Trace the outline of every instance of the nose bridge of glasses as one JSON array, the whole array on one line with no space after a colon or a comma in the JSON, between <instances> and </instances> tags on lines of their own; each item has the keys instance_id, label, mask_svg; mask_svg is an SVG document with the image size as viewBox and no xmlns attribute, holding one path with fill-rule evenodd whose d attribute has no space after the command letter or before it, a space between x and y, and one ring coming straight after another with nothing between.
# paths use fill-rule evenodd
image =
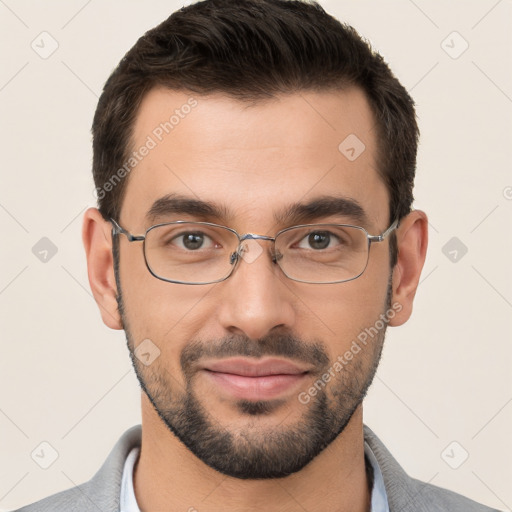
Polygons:
<instances>
[{"instance_id":1,"label":"nose bridge of glasses","mask_svg":"<svg viewBox=\"0 0 512 512\"><path fill-rule=\"evenodd\" d=\"M239 236L239 246L236 252L231 254L230 261L232 265L240 256L245 258L244 253L247 253L249 250L248 246L245 242L248 240L254 240L257 245L257 240L264 240L272 242L275 242L275 237L272 237L264 235L260 235L251 233L249 233ZM259 248L256 254L262 252L262 248ZM275 259L275 255L272 253L271 255L273 259ZM248 261L252 261L251 257Z\"/></svg>"},{"instance_id":2,"label":"nose bridge of glasses","mask_svg":"<svg viewBox=\"0 0 512 512\"><path fill-rule=\"evenodd\" d=\"M256 240L264 240L275 241L275 238L264 235L252 234L251 232L239 237L240 242L242 242L249 239Z\"/></svg>"}]
</instances>

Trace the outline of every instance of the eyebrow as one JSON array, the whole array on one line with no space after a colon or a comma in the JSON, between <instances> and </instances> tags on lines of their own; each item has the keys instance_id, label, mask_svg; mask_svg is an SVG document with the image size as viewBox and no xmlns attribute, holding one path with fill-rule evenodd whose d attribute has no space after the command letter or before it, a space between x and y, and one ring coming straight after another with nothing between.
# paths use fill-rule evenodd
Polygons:
<instances>
[{"instance_id":1,"label":"eyebrow","mask_svg":"<svg viewBox=\"0 0 512 512\"><path fill-rule=\"evenodd\" d=\"M277 223L283 225L285 224L294 225L307 223L323 217L337 216L341 216L353 222L366 226L368 222L368 218L364 209L356 200L351 198L338 196L322 196L305 203L294 203L281 212L275 214L274 217Z\"/></svg>"},{"instance_id":2,"label":"eyebrow","mask_svg":"<svg viewBox=\"0 0 512 512\"><path fill-rule=\"evenodd\" d=\"M210 202L197 199L177 194L168 194L156 200L146 214L146 218L151 222L174 213L179 214L189 215L206 219L219 220L230 220L233 216L232 212L227 207Z\"/></svg>"},{"instance_id":3,"label":"eyebrow","mask_svg":"<svg viewBox=\"0 0 512 512\"><path fill-rule=\"evenodd\" d=\"M368 218L364 209L357 200L348 197L324 195L305 203L297 202L290 205L278 212L274 213L274 219L277 224L289 226L308 223L320 218L334 216L341 216L362 226L368 225ZM154 202L145 216L150 223L163 218L171 214L187 215L218 223L228 223L236 217L233 211L225 205L215 203L177 194L167 194Z\"/></svg>"}]
</instances>

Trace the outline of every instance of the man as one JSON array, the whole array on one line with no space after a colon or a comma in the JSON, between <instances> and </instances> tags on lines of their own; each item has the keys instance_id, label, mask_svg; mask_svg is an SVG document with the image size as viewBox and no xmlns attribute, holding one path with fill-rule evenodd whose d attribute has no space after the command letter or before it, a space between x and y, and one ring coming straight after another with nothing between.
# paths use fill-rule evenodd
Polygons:
<instances>
[{"instance_id":1,"label":"man","mask_svg":"<svg viewBox=\"0 0 512 512\"><path fill-rule=\"evenodd\" d=\"M353 29L332 19L318 4L283 0L208 0L184 8L142 37L123 59L106 84L93 121L94 176L100 208L86 211L83 232L91 287L106 326L125 330L134 368L142 388L142 425L126 432L92 481L21 509L25 511L313 511L480 511L491 510L456 494L409 478L372 431L363 424L362 402L378 366L387 326L399 326L409 319L427 248L427 216L411 208L418 134L412 100L379 55L372 52Z\"/></svg>"}]
</instances>

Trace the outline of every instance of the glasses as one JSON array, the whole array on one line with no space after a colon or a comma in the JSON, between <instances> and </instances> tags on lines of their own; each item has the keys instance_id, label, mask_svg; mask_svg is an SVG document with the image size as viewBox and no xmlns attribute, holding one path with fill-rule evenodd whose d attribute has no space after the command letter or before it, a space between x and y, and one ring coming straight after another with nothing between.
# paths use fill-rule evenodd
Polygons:
<instances>
[{"instance_id":1,"label":"glasses","mask_svg":"<svg viewBox=\"0 0 512 512\"><path fill-rule=\"evenodd\" d=\"M381 235L371 235L362 227L344 224L311 224L289 227L278 232L274 237L252 234L239 235L234 229L212 223L180 221L158 224L147 229L144 235L133 235L120 226L114 219L109 219L113 225L112 236L124 234L130 242L143 242L143 250L146 266L153 276L166 282L195 285L216 283L226 280L234 271L241 259L251 262L261 254L261 247L250 250L245 240L267 240L272 242L272 261L278 264L285 276L294 281L315 284L334 284L353 280L361 276L367 267L371 243L383 242L399 225L398 218Z\"/></svg>"}]
</instances>

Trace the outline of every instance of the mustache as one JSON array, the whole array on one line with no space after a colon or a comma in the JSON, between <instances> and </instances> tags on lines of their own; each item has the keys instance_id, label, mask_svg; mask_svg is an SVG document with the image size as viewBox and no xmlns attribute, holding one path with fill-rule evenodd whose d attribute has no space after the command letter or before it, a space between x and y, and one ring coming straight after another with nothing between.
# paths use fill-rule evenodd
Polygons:
<instances>
[{"instance_id":1,"label":"mustache","mask_svg":"<svg viewBox=\"0 0 512 512\"><path fill-rule=\"evenodd\" d=\"M277 356L314 365L315 371L321 372L329 366L329 358L323 344L318 341L306 342L289 333L273 333L257 340L253 340L243 335L237 335L211 340L195 340L189 343L183 350L180 357L181 368L186 376L191 376L200 360L204 358L212 358L219 359L240 356L258 358L265 356Z\"/></svg>"}]
</instances>

